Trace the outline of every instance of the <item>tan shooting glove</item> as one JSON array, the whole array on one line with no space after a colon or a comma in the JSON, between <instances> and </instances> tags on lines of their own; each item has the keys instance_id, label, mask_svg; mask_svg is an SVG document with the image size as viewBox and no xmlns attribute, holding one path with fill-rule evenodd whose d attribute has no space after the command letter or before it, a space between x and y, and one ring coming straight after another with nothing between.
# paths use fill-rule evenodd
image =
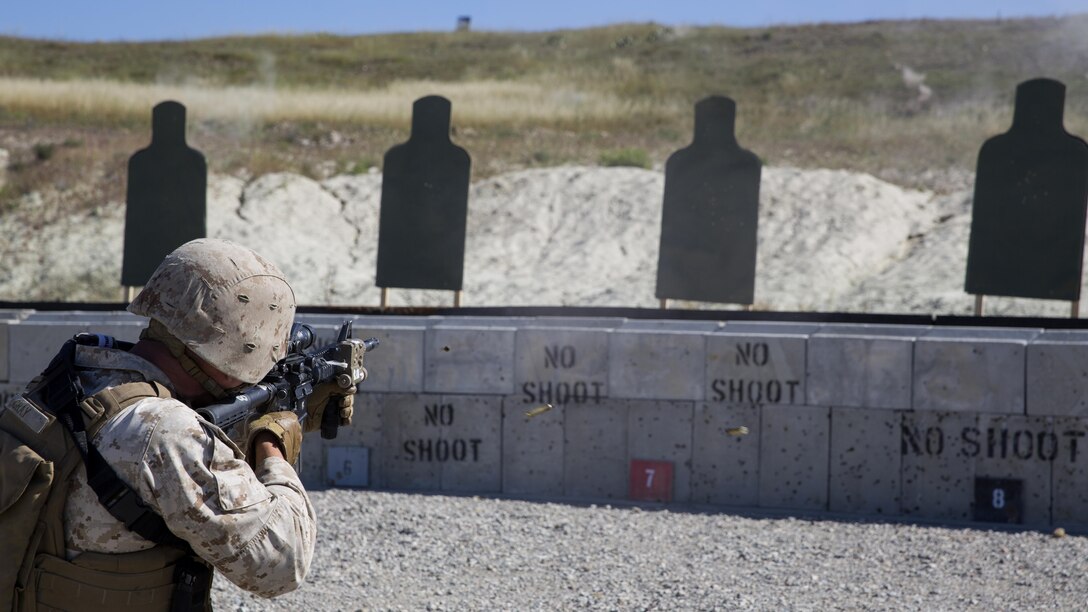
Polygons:
<instances>
[{"instance_id":1,"label":"tan shooting glove","mask_svg":"<svg viewBox=\"0 0 1088 612\"><path fill-rule=\"evenodd\" d=\"M255 459L255 438L261 431L267 431L275 436L287 461L292 464L296 463L301 449L302 437L302 431L297 417L294 412L288 411L266 413L249 422L246 428L246 439L245 452L247 462L256 470Z\"/></svg>"},{"instance_id":2,"label":"tan shooting glove","mask_svg":"<svg viewBox=\"0 0 1088 612\"><path fill-rule=\"evenodd\" d=\"M330 399L338 398L339 422L340 426L350 426L353 413L354 397L355 391L354 387L347 389L342 388L334 382L328 382L314 388L314 392L309 397L306 404L307 414L304 430L306 433L320 429L321 423L325 409Z\"/></svg>"}]
</instances>

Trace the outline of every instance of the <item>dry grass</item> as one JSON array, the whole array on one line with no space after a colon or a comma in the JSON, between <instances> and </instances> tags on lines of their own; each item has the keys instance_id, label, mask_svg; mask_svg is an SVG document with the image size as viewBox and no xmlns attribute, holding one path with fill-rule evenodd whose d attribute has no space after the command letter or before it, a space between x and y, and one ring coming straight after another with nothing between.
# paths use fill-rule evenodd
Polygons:
<instances>
[{"instance_id":1,"label":"dry grass","mask_svg":"<svg viewBox=\"0 0 1088 612\"><path fill-rule=\"evenodd\" d=\"M384 125L402 125L409 121L413 101L425 95L438 94L451 99L455 121L462 124L481 125L540 123L547 124L567 124L613 122L638 114L654 114L660 105L649 101L625 100L606 92L579 90L559 84L488 80L457 82L415 81L396 82L374 90L352 90L276 88L257 86L231 86L167 85L79 79L62 81L0 77L0 105L9 109L36 112L52 117L99 118L145 118L149 108L162 100L177 100L188 108L189 116L205 120L250 121L268 123L291 121L363 122Z\"/></svg>"}]
</instances>

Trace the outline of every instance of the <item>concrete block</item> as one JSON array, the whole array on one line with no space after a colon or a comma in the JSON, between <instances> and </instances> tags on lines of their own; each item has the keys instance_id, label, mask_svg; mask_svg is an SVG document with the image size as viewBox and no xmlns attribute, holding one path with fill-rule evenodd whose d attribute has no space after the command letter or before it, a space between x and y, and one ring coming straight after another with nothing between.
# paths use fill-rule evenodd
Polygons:
<instances>
[{"instance_id":1,"label":"concrete block","mask_svg":"<svg viewBox=\"0 0 1088 612\"><path fill-rule=\"evenodd\" d=\"M762 408L752 404L744 405L697 403L694 409L691 502L731 506L755 507L759 505L760 417ZM739 435L736 429L743 426L748 429L749 434Z\"/></svg>"},{"instance_id":2,"label":"concrete block","mask_svg":"<svg viewBox=\"0 0 1088 612\"><path fill-rule=\"evenodd\" d=\"M305 435L303 447L303 467L304 483L308 485L306 477L320 482L321 486L328 486L333 484L327 481L328 473L328 453L330 449L342 447L356 448L361 447L369 449L368 465L369 463L368 486L376 488L388 487L383 469L385 457L390 449L383 447L383 408L389 402L395 407L416 401L418 396L408 396L377 394L365 392L355 395L353 420L352 425L339 427L337 438L330 440L323 440L317 432Z\"/></svg>"},{"instance_id":3,"label":"concrete block","mask_svg":"<svg viewBox=\"0 0 1088 612\"><path fill-rule=\"evenodd\" d=\"M939 326L928 329L920 338L932 339L934 338L968 340L1015 341L1021 341L1030 342L1044 332L1042 328L1011 328L972 326Z\"/></svg>"},{"instance_id":4,"label":"concrete block","mask_svg":"<svg viewBox=\"0 0 1088 612\"><path fill-rule=\"evenodd\" d=\"M762 408L760 438L759 503L761 507L813 510L826 510L828 505L828 474L830 431L829 408L804 406L777 406L767 405Z\"/></svg>"},{"instance_id":5,"label":"concrete block","mask_svg":"<svg viewBox=\"0 0 1088 612\"><path fill-rule=\"evenodd\" d=\"M24 320L9 323L7 327L8 333L8 344L9 378L10 382L25 383L41 372L65 342L79 332L93 332L113 336L120 341L137 342L140 332L146 325L138 321L99 323L76 321L45 321L37 322Z\"/></svg>"},{"instance_id":6,"label":"concrete block","mask_svg":"<svg viewBox=\"0 0 1088 612\"><path fill-rule=\"evenodd\" d=\"M377 349L367 353L365 363L369 376L363 386L365 390L375 392L418 392L423 390L423 373L425 329L417 327L402 327L391 326L370 329L365 336L356 336L362 338L376 337L380 343Z\"/></svg>"},{"instance_id":7,"label":"concrete block","mask_svg":"<svg viewBox=\"0 0 1088 612\"><path fill-rule=\"evenodd\" d=\"M967 440L971 440L978 426L977 414L918 411L919 412L904 412L901 446L902 476L902 514L930 519L957 520L972 520L973 513L975 458L970 455L984 449L964 440L965 432Z\"/></svg>"},{"instance_id":8,"label":"concrete block","mask_svg":"<svg viewBox=\"0 0 1088 612\"><path fill-rule=\"evenodd\" d=\"M1052 497L1052 523L1057 526L1070 527L1088 531L1088 420L1078 417L1058 417L1053 420L1053 429L1059 444L1058 453L1053 462Z\"/></svg>"},{"instance_id":9,"label":"concrete block","mask_svg":"<svg viewBox=\"0 0 1088 612\"><path fill-rule=\"evenodd\" d=\"M326 448L318 433L304 435L300 453L299 461L296 467L300 478L306 490L320 490L328 487L325 458Z\"/></svg>"},{"instance_id":10,"label":"concrete block","mask_svg":"<svg viewBox=\"0 0 1088 612\"><path fill-rule=\"evenodd\" d=\"M1047 525L1051 523L1052 469L1059 456L1062 441L1054 428L1054 419L1049 417L1010 416L991 414L977 414L977 433L973 431L961 432L959 444L961 455L974 457L976 478L1016 479L1022 481L1022 523L1026 525Z\"/></svg>"},{"instance_id":11,"label":"concrete block","mask_svg":"<svg viewBox=\"0 0 1088 612\"><path fill-rule=\"evenodd\" d=\"M602 498L625 499L627 495L628 475L627 428L627 402L608 400L598 404L569 405L564 412L564 483L566 496L578 498Z\"/></svg>"},{"instance_id":12,"label":"concrete block","mask_svg":"<svg viewBox=\"0 0 1088 612\"><path fill-rule=\"evenodd\" d=\"M776 335L809 336L818 332L825 325L818 323L810 323L783 321L727 321L719 332L759 335L771 334Z\"/></svg>"},{"instance_id":13,"label":"concrete block","mask_svg":"<svg viewBox=\"0 0 1088 612\"><path fill-rule=\"evenodd\" d=\"M358 446L350 447L327 447L327 466L326 479L330 486L359 488L369 487L369 448Z\"/></svg>"},{"instance_id":14,"label":"concrete block","mask_svg":"<svg viewBox=\"0 0 1088 612\"><path fill-rule=\"evenodd\" d=\"M435 491L441 490L442 463L435 461L435 441L441 438L441 424L438 413L442 405L442 397L437 395L409 394L385 394L380 396L381 440L378 459L372 456L372 470L376 462L380 476L373 485L392 489Z\"/></svg>"},{"instance_id":15,"label":"concrete block","mask_svg":"<svg viewBox=\"0 0 1088 612\"><path fill-rule=\"evenodd\" d=\"M442 403L436 417L441 424L441 443L436 441L435 457L442 465L441 485L442 491L459 492L497 493L502 490L502 398L491 396L470 396L448 395L441 398ZM451 422L444 422L445 406L452 406ZM448 445L448 460L444 460L442 441Z\"/></svg>"},{"instance_id":16,"label":"concrete block","mask_svg":"<svg viewBox=\"0 0 1088 612\"><path fill-rule=\"evenodd\" d=\"M1077 330L1073 331L1047 331L1034 338L1028 345L1026 351L1026 411L1028 415L1044 415L1088 417L1088 331Z\"/></svg>"},{"instance_id":17,"label":"concrete block","mask_svg":"<svg viewBox=\"0 0 1088 612\"><path fill-rule=\"evenodd\" d=\"M927 328L917 327L859 325L828 325L809 338L807 350L806 392L808 405L896 409L909 409L911 405L911 373L914 339Z\"/></svg>"},{"instance_id":18,"label":"concrete block","mask_svg":"<svg viewBox=\"0 0 1088 612\"><path fill-rule=\"evenodd\" d=\"M399 489L470 492L498 492L501 488L501 398L445 395L388 394L381 397L381 486Z\"/></svg>"},{"instance_id":19,"label":"concrete block","mask_svg":"<svg viewBox=\"0 0 1088 612\"><path fill-rule=\"evenodd\" d=\"M341 427L338 439L349 445L360 445L375 449L379 448L384 437L383 424L387 404L394 406L390 410L403 405L404 398L417 399L419 395L411 394L385 394L364 392L356 394L354 400L352 424L346 427Z\"/></svg>"},{"instance_id":20,"label":"concrete block","mask_svg":"<svg viewBox=\"0 0 1088 612\"><path fill-rule=\"evenodd\" d=\"M598 403L608 396L609 331L600 329L544 328L529 327L516 331L514 371L514 383L523 404L528 407L549 403L558 406L570 404Z\"/></svg>"},{"instance_id":21,"label":"concrete block","mask_svg":"<svg viewBox=\"0 0 1088 612\"><path fill-rule=\"evenodd\" d=\"M354 325L361 329L378 328L387 326L404 327L431 327L443 323L447 317L437 315L419 316L397 315L358 315L353 317Z\"/></svg>"},{"instance_id":22,"label":"concrete block","mask_svg":"<svg viewBox=\"0 0 1088 612\"><path fill-rule=\"evenodd\" d=\"M35 310L23 309L0 308L0 383L8 380L9 371L8 358L8 352L10 348L8 340L8 324L16 321L20 321L33 314Z\"/></svg>"},{"instance_id":23,"label":"concrete block","mask_svg":"<svg viewBox=\"0 0 1088 612\"><path fill-rule=\"evenodd\" d=\"M8 326L11 323L25 319L25 317L36 312L31 310L0 309L0 384L9 380L9 352L10 348Z\"/></svg>"},{"instance_id":24,"label":"concrete block","mask_svg":"<svg viewBox=\"0 0 1088 612\"><path fill-rule=\"evenodd\" d=\"M908 324L827 323L822 323L817 333L821 334L838 336L881 337L887 337L894 338L898 337L915 338L930 330L932 326L927 326Z\"/></svg>"},{"instance_id":25,"label":"concrete block","mask_svg":"<svg viewBox=\"0 0 1088 612\"><path fill-rule=\"evenodd\" d=\"M1038 334L1038 330L1022 330L979 328L935 328L916 340L915 347L913 386L913 408L917 410L987 412L1013 414L1025 414L1025 368L1027 343Z\"/></svg>"},{"instance_id":26,"label":"concrete block","mask_svg":"<svg viewBox=\"0 0 1088 612\"><path fill-rule=\"evenodd\" d=\"M624 330L659 331L688 332L708 333L718 331L725 325L721 322L708 320L681 320L667 319L663 320L651 319L634 319L626 321L620 328Z\"/></svg>"},{"instance_id":27,"label":"concrete block","mask_svg":"<svg viewBox=\"0 0 1088 612\"><path fill-rule=\"evenodd\" d=\"M366 365L370 376L364 388L372 392L419 392L423 390L423 338L429 317L390 316L386 317L354 317L350 315L300 314L295 322L310 325L315 335L315 341L312 348L322 348L335 342L342 324L346 320L353 320L353 337L359 339L375 337L380 341L378 349L366 357ZM442 319L435 317L433 323Z\"/></svg>"},{"instance_id":28,"label":"concrete block","mask_svg":"<svg viewBox=\"0 0 1088 612\"><path fill-rule=\"evenodd\" d=\"M734 404L778 404L801 405L805 399L805 372L807 335L795 335L737 332L729 332L728 326L724 332L706 335L706 385L705 396L707 401Z\"/></svg>"},{"instance_id":29,"label":"concrete block","mask_svg":"<svg viewBox=\"0 0 1088 612\"><path fill-rule=\"evenodd\" d=\"M515 328L531 324L534 318L525 316L458 316L456 317L446 317L441 323L442 327L450 328L454 327L463 328Z\"/></svg>"},{"instance_id":30,"label":"concrete block","mask_svg":"<svg viewBox=\"0 0 1088 612\"><path fill-rule=\"evenodd\" d=\"M1072 440L1061 435L1050 418L975 413L914 411L903 413L902 461L903 465L903 514L935 519L975 520L975 478L1013 479L1022 481L1023 524L1044 525L1050 522L1052 488L1051 483L1052 462L1056 466L1070 454Z\"/></svg>"},{"instance_id":31,"label":"concrete block","mask_svg":"<svg viewBox=\"0 0 1088 612\"><path fill-rule=\"evenodd\" d=\"M692 332L621 330L610 333L609 362L609 395L614 398L674 400L691 400L700 401L704 399L705 363L705 334Z\"/></svg>"},{"instance_id":32,"label":"concrete block","mask_svg":"<svg viewBox=\"0 0 1088 612\"><path fill-rule=\"evenodd\" d=\"M425 334L424 387L427 392L438 393L490 394L509 395L514 392L514 377L513 373L515 338L515 327L449 327L444 324L427 329Z\"/></svg>"},{"instance_id":33,"label":"concrete block","mask_svg":"<svg viewBox=\"0 0 1088 612\"><path fill-rule=\"evenodd\" d=\"M684 503L691 499L691 474L693 447L692 440L692 428L694 404L690 402L680 402L633 400L628 404L628 439L627 446L629 462L635 459L672 462L673 466L673 489L671 499L676 502Z\"/></svg>"},{"instance_id":34,"label":"concrete block","mask_svg":"<svg viewBox=\"0 0 1088 612\"><path fill-rule=\"evenodd\" d=\"M902 413L896 411L847 408L831 408L831 422L829 492L829 508L832 512L855 513L890 516L899 515L901 504L901 443Z\"/></svg>"},{"instance_id":35,"label":"concrete block","mask_svg":"<svg viewBox=\"0 0 1088 612\"><path fill-rule=\"evenodd\" d=\"M502 472L502 492L506 494L542 497L561 497L564 492L564 417L566 408L561 406L532 417L525 415L528 409L521 396L511 396L503 399Z\"/></svg>"},{"instance_id":36,"label":"concrete block","mask_svg":"<svg viewBox=\"0 0 1088 612\"><path fill-rule=\"evenodd\" d=\"M524 326L529 327L552 327L575 328L614 329L623 325L628 319L617 317L580 317L558 316L541 316L532 318L531 321L526 322Z\"/></svg>"}]
</instances>

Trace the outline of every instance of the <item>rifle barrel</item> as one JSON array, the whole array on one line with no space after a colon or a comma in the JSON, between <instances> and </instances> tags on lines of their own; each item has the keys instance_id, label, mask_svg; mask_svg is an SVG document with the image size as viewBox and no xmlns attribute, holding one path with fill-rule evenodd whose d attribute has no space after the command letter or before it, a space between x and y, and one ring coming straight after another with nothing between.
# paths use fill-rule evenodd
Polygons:
<instances>
[{"instance_id":1,"label":"rifle barrel","mask_svg":"<svg viewBox=\"0 0 1088 612\"><path fill-rule=\"evenodd\" d=\"M258 383L225 402L211 405L196 409L196 413L207 421L224 430L245 419L248 414L255 412L272 398L275 391L274 386L266 383Z\"/></svg>"}]
</instances>

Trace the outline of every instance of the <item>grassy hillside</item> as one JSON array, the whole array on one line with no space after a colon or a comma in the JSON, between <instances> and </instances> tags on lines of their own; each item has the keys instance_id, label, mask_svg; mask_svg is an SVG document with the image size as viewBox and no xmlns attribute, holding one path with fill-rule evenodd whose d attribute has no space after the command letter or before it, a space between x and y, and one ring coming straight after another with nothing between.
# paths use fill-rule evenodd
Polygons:
<instances>
[{"instance_id":1,"label":"grassy hillside","mask_svg":"<svg viewBox=\"0 0 1088 612\"><path fill-rule=\"evenodd\" d=\"M1008 128L1016 83L1043 75L1067 84L1066 126L1072 133L1088 134L1088 17L1061 19L885 22L748 29L723 28L670 28L648 23L541 33L468 32L356 36L263 36L148 43L74 43L0 37L0 145L11 152L11 163L0 206L11 209L26 192L54 189L69 208L91 206L122 197L126 157L147 142L151 104L175 98L189 106L189 141L207 155L210 170L250 176L274 170L293 170L316 176L380 166L385 149L406 138L411 100L428 93L444 94L454 102L454 141L471 152L475 177L523 167L576 163L662 163L669 153L690 142L692 104L708 94L726 94L738 102L737 133L742 144L771 164L857 169L906 185L942 187L944 176L970 172L983 139Z\"/></svg>"}]
</instances>

